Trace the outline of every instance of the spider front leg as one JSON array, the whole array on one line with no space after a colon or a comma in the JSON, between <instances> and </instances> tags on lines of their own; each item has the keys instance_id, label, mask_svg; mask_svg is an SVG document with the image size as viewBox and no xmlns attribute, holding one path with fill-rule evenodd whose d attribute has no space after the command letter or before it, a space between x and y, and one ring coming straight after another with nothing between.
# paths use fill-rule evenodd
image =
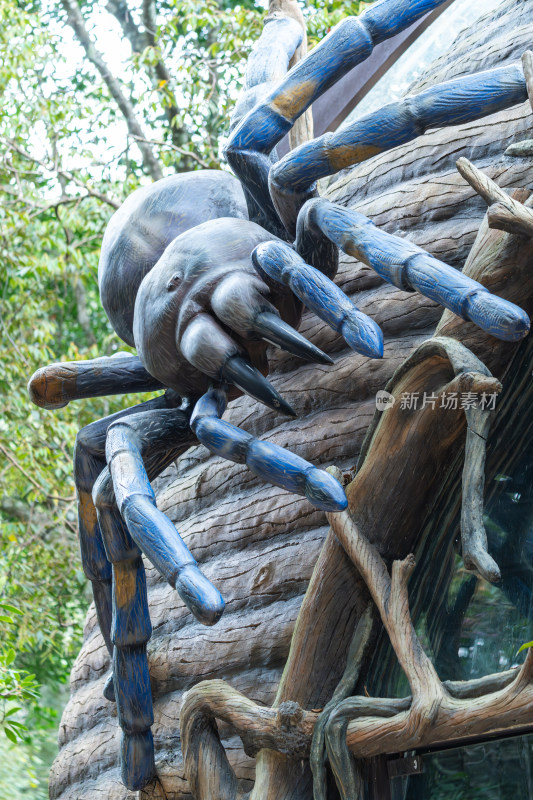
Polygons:
<instances>
[{"instance_id":1,"label":"spider front leg","mask_svg":"<svg viewBox=\"0 0 533 800\"><path fill-rule=\"evenodd\" d=\"M107 502L110 478L112 482L115 502L133 540L165 579L176 589L187 606L203 624L210 625L217 623L224 609L224 603L220 594L201 573L194 559L170 520L157 509L155 494L150 484L180 453L195 442L189 427L190 412L186 409L168 409L159 411L146 411L118 421L110 426L107 433L106 452L109 474L104 473L93 493L99 500L103 492Z\"/></svg>"},{"instance_id":2,"label":"spider front leg","mask_svg":"<svg viewBox=\"0 0 533 800\"><path fill-rule=\"evenodd\" d=\"M107 432L110 425L123 417L143 411L168 408L167 399L161 396L92 423L82 429L77 435L74 452L74 475L78 508L78 530L83 569L86 576L91 582L99 626L110 655L114 655L111 637L112 597L111 585L112 579L111 564L107 558L95 507L92 496L94 485L106 466L105 447ZM109 680L104 690L107 699L114 700L113 685Z\"/></svg>"},{"instance_id":3,"label":"spider front leg","mask_svg":"<svg viewBox=\"0 0 533 800\"><path fill-rule=\"evenodd\" d=\"M347 507L347 500L343 489L336 479L325 471L317 468L302 458L272 443L259 440L220 418L225 410L227 401L226 393L221 389L211 389L197 402L191 418L191 426L200 441L212 452L236 463L244 463L257 476L292 493L304 496L317 508L324 510L341 510Z\"/></svg>"},{"instance_id":4,"label":"spider front leg","mask_svg":"<svg viewBox=\"0 0 533 800\"><path fill-rule=\"evenodd\" d=\"M382 278L404 291L416 291L442 305L464 319L468 320L495 337L505 341L517 341L526 336L530 326L529 316L516 305L491 293L486 287L454 268L442 262L411 242L381 230L363 215L321 198L309 201L301 210L298 221L297 249L312 236L315 241L325 237L349 255L372 267ZM279 280L296 280L301 283L306 272L312 270L284 243L266 242L254 250L253 261ZM339 302L336 307L337 315L342 307ZM310 308L309 301L301 298Z\"/></svg>"},{"instance_id":5,"label":"spider front leg","mask_svg":"<svg viewBox=\"0 0 533 800\"><path fill-rule=\"evenodd\" d=\"M268 178L271 165L270 152L314 101L355 66L368 58L377 44L395 35L409 26L422 16L441 5L446 0L380 0L358 17L347 17L304 59L295 65L275 87L269 90L231 133L225 151L226 158L235 173L276 227L279 219L269 193ZM276 57L264 48L264 69L274 76L276 72ZM261 53L261 39L268 36L268 27L257 45Z\"/></svg>"},{"instance_id":6,"label":"spider front leg","mask_svg":"<svg viewBox=\"0 0 533 800\"><path fill-rule=\"evenodd\" d=\"M28 390L31 400L40 407L52 410L63 407L73 400L130 393L153 391L163 388L161 383L148 373L138 357L122 352L112 356L77 362L60 362L39 369L32 376L28 384Z\"/></svg>"},{"instance_id":7,"label":"spider front leg","mask_svg":"<svg viewBox=\"0 0 533 800\"><path fill-rule=\"evenodd\" d=\"M168 406L166 397L160 397L92 423L81 430L77 436L74 453L74 472L78 510L78 527L83 569L87 578L91 581L99 625L110 655L113 649L110 636L111 620L111 566L106 556L92 496L93 486L105 466L105 444L108 427L113 421L141 410L164 408ZM31 400L38 406L48 409L58 409L77 399L160 389L162 384L148 373L138 357L125 353L119 353L114 356L78 362L61 362L38 369L29 380L28 389ZM112 686L108 683L103 692L108 699L113 700Z\"/></svg>"},{"instance_id":8,"label":"spider front leg","mask_svg":"<svg viewBox=\"0 0 533 800\"><path fill-rule=\"evenodd\" d=\"M124 784L131 790L141 790L155 775L154 747L151 726L153 722L153 712L149 670L146 647L152 631L148 605L145 574L141 551L132 540L116 506L107 468L103 470L102 477L95 483L94 500L109 562L112 564L112 625L111 630L113 675L113 696L116 701L118 721L122 731L120 755L121 776Z\"/></svg>"}]
</instances>

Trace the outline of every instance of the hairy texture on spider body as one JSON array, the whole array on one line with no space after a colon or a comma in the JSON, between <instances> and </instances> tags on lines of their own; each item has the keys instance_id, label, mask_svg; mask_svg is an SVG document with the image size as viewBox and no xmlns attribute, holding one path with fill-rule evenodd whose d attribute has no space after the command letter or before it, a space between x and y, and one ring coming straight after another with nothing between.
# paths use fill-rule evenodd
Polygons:
<instances>
[{"instance_id":1,"label":"hairy texture on spider body","mask_svg":"<svg viewBox=\"0 0 533 800\"><path fill-rule=\"evenodd\" d=\"M197 397L208 389L209 381L221 378L225 364L232 356L246 356L260 371L267 372L266 343L251 329L255 316L262 312L279 312L282 318L291 325L298 325L302 304L281 287L276 293L259 279L251 263L251 252L261 242L277 238L249 220L225 218L204 223L184 233L173 241L140 286L135 307L134 338L139 355L147 370L162 383L183 395Z\"/></svg>"},{"instance_id":2,"label":"hairy texture on spider body","mask_svg":"<svg viewBox=\"0 0 533 800\"><path fill-rule=\"evenodd\" d=\"M223 171L205 170L174 175L158 181L131 194L110 220L103 238L99 267L99 284L102 303L114 330L126 343L133 346L133 316L136 295L143 278L153 267L173 239L201 222L222 217L248 218L243 191L238 181Z\"/></svg>"},{"instance_id":3,"label":"hairy texture on spider body","mask_svg":"<svg viewBox=\"0 0 533 800\"><path fill-rule=\"evenodd\" d=\"M272 167L269 176L270 191L274 205L290 234L295 232L298 212L304 201L314 195L316 180L335 173L348 166L362 162L382 152L415 139L430 128L446 127L479 119L527 100L526 82L521 67L514 64L455 79L430 88L420 93L389 104L365 116L335 133L328 133L297 148Z\"/></svg>"}]
</instances>

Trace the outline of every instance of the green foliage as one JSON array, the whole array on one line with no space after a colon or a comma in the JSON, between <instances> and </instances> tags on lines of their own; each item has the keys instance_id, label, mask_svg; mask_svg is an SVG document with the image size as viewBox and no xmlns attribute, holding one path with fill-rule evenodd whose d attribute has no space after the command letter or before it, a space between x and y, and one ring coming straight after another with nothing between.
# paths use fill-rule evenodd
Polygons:
<instances>
[{"instance_id":1,"label":"green foliage","mask_svg":"<svg viewBox=\"0 0 533 800\"><path fill-rule=\"evenodd\" d=\"M53 361L91 358L124 348L110 328L97 296L97 267L101 237L111 213L133 189L150 179L137 142L129 133L123 114L91 60L76 41L60 2L5 0L0 5L0 324L1 336L0 381L3 403L0 419L0 643L0 800L22 794L35 800L46 796L46 775L55 747L55 730L71 665L80 645L90 591L80 567L71 458L76 433L84 424L144 399L137 396L85 401L51 413L30 404L25 383L36 369ZM84 0L79 4L88 30L118 82L165 173L220 166L220 144L227 133L232 106L242 86L246 57L261 28L266 9L256 0L168 0L155 6L157 30L148 38L142 18L143 3L133 2L125 19L119 15L125 4ZM312 45L345 15L356 12L365 4L311 1L305 8ZM2 765L9 764L10 778Z\"/></svg>"}]
</instances>

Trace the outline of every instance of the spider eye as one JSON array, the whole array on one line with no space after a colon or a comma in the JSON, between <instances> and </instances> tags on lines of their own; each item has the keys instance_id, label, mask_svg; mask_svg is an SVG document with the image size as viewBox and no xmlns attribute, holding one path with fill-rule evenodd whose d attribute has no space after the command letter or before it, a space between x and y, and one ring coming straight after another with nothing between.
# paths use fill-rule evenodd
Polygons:
<instances>
[{"instance_id":1,"label":"spider eye","mask_svg":"<svg viewBox=\"0 0 533 800\"><path fill-rule=\"evenodd\" d=\"M167 291L171 291L178 287L181 279L181 276L177 273L171 277L167 283Z\"/></svg>"}]
</instances>

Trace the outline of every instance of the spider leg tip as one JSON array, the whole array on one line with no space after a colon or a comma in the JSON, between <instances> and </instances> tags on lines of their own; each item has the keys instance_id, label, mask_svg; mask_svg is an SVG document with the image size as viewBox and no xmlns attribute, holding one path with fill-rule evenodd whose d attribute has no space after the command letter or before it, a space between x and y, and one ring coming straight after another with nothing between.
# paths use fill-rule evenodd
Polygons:
<instances>
[{"instance_id":1,"label":"spider leg tip","mask_svg":"<svg viewBox=\"0 0 533 800\"><path fill-rule=\"evenodd\" d=\"M316 507L322 510L332 512L339 512L345 510L349 504L343 487L331 474L322 469L314 468L306 475L306 481L305 494L309 501Z\"/></svg>"},{"instance_id":2,"label":"spider leg tip","mask_svg":"<svg viewBox=\"0 0 533 800\"><path fill-rule=\"evenodd\" d=\"M217 623L223 614L225 607L224 599L218 590L203 574L195 564L187 564L181 569L175 584L175 588L184 602L196 618L204 625L211 626Z\"/></svg>"}]
</instances>

